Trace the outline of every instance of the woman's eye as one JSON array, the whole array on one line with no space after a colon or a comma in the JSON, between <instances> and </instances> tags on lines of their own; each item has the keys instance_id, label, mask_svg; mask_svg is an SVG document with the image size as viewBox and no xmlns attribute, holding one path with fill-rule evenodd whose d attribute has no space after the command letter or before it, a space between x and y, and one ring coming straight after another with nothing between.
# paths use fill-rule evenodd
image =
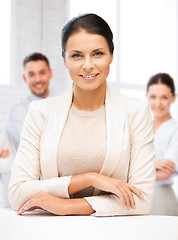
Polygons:
<instances>
[{"instance_id":1,"label":"woman's eye","mask_svg":"<svg viewBox=\"0 0 178 240\"><path fill-rule=\"evenodd\" d=\"M79 54L74 54L73 53L72 58L78 58L82 56Z\"/></svg>"},{"instance_id":2,"label":"woman's eye","mask_svg":"<svg viewBox=\"0 0 178 240\"><path fill-rule=\"evenodd\" d=\"M97 52L93 54L96 56L100 56L104 54L101 52Z\"/></svg>"}]
</instances>

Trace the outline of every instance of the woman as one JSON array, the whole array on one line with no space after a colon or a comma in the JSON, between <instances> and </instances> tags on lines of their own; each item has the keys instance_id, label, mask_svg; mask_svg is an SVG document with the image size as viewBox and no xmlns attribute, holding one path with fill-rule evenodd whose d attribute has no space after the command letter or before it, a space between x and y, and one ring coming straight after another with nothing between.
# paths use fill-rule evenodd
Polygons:
<instances>
[{"instance_id":1,"label":"woman","mask_svg":"<svg viewBox=\"0 0 178 240\"><path fill-rule=\"evenodd\" d=\"M107 23L101 18L94 14L87 14L73 19L64 26L62 33L62 54L64 61L74 85L73 90L61 96L31 104L24 126L19 149L17 153L12 175L9 191L10 200L13 208L18 210L19 215L30 209L41 208L57 215L69 215L73 214L82 215L108 216L136 214L148 214L151 207L155 180L154 161L154 153L152 129L152 123L148 107L143 103L136 100L121 97L107 88L106 80L113 57L113 35ZM41 174L43 180L39 180Z\"/></svg>"},{"instance_id":2,"label":"woman","mask_svg":"<svg viewBox=\"0 0 178 240\"><path fill-rule=\"evenodd\" d=\"M175 101L176 98L174 82L171 76L165 73L159 73L151 77L147 85L147 96L153 115L153 125L155 137L154 139L156 155L156 177L157 181L156 188L156 192L153 207L151 213L159 215L178 215L178 205L176 197L174 192L172 188L173 179L178 168L178 123L172 117L170 111L171 104Z\"/></svg>"}]
</instances>

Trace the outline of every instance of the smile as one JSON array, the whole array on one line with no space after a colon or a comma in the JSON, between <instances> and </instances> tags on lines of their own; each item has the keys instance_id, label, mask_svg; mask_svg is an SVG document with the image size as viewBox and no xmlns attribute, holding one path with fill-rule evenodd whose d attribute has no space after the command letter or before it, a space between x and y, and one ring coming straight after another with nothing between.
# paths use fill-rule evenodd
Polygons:
<instances>
[{"instance_id":1,"label":"smile","mask_svg":"<svg viewBox=\"0 0 178 240\"><path fill-rule=\"evenodd\" d=\"M40 89L43 88L43 84L38 84L34 86L36 89Z\"/></svg>"},{"instance_id":2,"label":"smile","mask_svg":"<svg viewBox=\"0 0 178 240\"><path fill-rule=\"evenodd\" d=\"M79 75L86 79L91 79L98 75L99 74L92 74L88 75Z\"/></svg>"}]
</instances>

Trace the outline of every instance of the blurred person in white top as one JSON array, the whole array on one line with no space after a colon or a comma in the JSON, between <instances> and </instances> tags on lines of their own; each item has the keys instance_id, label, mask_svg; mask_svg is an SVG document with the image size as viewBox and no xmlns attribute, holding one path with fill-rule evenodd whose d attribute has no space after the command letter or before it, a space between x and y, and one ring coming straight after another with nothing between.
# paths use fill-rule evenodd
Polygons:
<instances>
[{"instance_id":1,"label":"blurred person in white top","mask_svg":"<svg viewBox=\"0 0 178 240\"><path fill-rule=\"evenodd\" d=\"M150 105L153 116L154 141L156 157L156 178L157 182L156 187L154 202L151 214L168 215L178 215L178 203L174 192L172 187L173 179L176 175L178 170L178 122L172 118L170 111L171 106L174 102L176 98L174 81L171 76L166 73L158 73L150 78L147 84L147 98Z\"/></svg>"}]
</instances>

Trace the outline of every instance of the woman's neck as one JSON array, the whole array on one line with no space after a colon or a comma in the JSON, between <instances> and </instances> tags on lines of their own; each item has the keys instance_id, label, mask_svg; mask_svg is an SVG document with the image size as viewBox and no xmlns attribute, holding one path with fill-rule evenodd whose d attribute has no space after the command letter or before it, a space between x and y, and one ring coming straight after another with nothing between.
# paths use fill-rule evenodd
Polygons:
<instances>
[{"instance_id":1,"label":"woman's neck","mask_svg":"<svg viewBox=\"0 0 178 240\"><path fill-rule=\"evenodd\" d=\"M159 127L165 122L171 119L172 118L170 114L167 114L167 115L161 118L154 118L153 125L154 134L155 134Z\"/></svg>"},{"instance_id":2,"label":"woman's neck","mask_svg":"<svg viewBox=\"0 0 178 240\"><path fill-rule=\"evenodd\" d=\"M74 86L73 99L73 103L79 110L88 111L94 111L98 109L102 106L103 106L105 102L106 92L106 82L96 89L92 90L84 90L78 87L79 86Z\"/></svg>"}]
</instances>

